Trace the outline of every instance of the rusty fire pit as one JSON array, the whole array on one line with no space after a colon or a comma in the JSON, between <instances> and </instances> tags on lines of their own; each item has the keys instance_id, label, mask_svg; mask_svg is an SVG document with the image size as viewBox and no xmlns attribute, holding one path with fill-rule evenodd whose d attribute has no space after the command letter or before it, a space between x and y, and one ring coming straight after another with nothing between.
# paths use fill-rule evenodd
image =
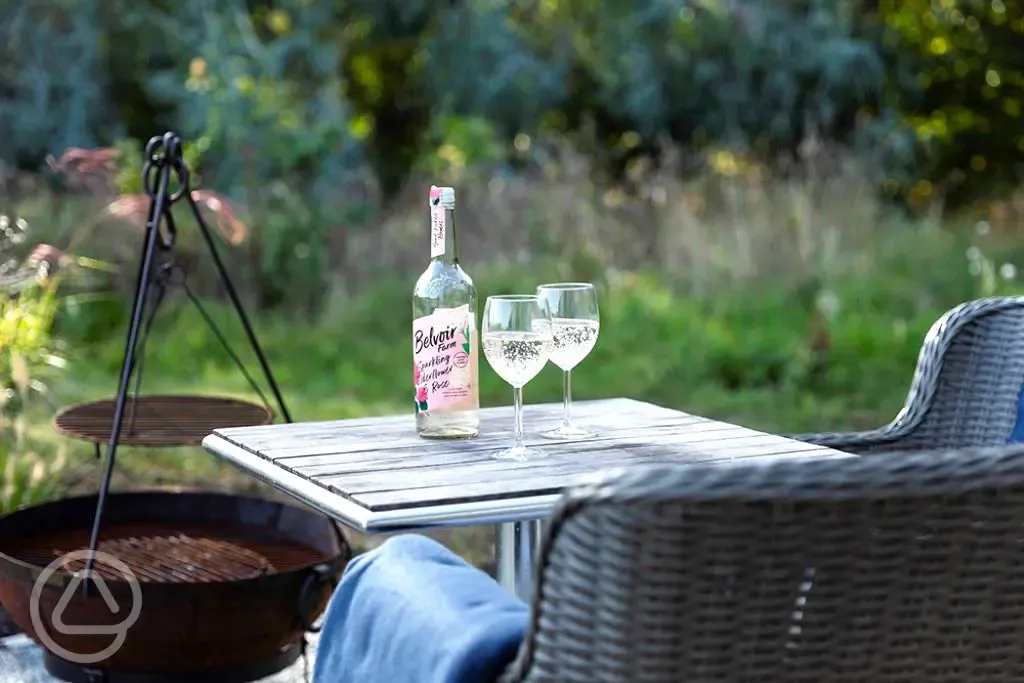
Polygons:
<instances>
[{"instance_id":1,"label":"rusty fire pit","mask_svg":"<svg viewBox=\"0 0 1024 683\"><path fill-rule=\"evenodd\" d=\"M230 683L253 680L276 673L298 659L306 633L321 613L352 552L337 524L313 512L266 500L206 492L144 491L108 494L102 543L87 596L73 576L85 566L80 557L60 563L60 557L89 548L90 526L97 502L96 496L70 498L27 508L0 519L0 601L16 624L47 650L46 665L50 673L69 681L176 681ZM131 576L136 579L141 607L136 621L125 631L123 643L100 661L80 665L84 659L110 649L118 634L75 633L66 627L123 624L134 600ZM106 587L120 609L112 614L99 583ZM71 595L64 609L58 609L66 593ZM103 561L107 555L124 565Z\"/></svg>"},{"instance_id":2,"label":"rusty fire pit","mask_svg":"<svg viewBox=\"0 0 1024 683\"><path fill-rule=\"evenodd\" d=\"M109 490L118 446L195 446L216 428L270 424L274 416L265 395L188 285L187 274L174 257L177 228L170 208L179 199L188 206L284 420L291 423L289 411L192 191L180 137L170 132L150 139L144 154L142 183L150 200L131 318L115 397L68 408L57 415L54 426L63 435L93 443L98 458L107 444L99 494L37 505L0 518L0 602L13 622L46 650L44 661L50 674L72 683L246 683L278 672L299 658L314 620L321 614L352 553L338 525L313 511L265 500L218 493L151 491L112 494ZM171 291L183 290L265 405L221 397L195 396L147 396L140 393L145 343L162 300Z\"/></svg>"}]
</instances>

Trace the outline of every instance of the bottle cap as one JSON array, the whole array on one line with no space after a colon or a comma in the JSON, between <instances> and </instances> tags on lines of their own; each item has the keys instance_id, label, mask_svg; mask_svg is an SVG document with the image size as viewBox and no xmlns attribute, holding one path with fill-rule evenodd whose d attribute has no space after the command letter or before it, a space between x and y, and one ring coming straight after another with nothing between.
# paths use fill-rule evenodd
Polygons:
<instances>
[{"instance_id":1,"label":"bottle cap","mask_svg":"<svg viewBox=\"0 0 1024 683\"><path fill-rule=\"evenodd\" d=\"M444 206L445 208L454 209L455 203L455 190L451 187L446 187L432 186L430 191L429 202L429 206Z\"/></svg>"}]
</instances>

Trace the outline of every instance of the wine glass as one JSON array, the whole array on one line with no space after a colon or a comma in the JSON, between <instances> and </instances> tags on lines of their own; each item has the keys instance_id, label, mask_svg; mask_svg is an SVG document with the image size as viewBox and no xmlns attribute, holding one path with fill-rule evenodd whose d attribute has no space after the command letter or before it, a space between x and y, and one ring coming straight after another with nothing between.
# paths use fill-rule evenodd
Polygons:
<instances>
[{"instance_id":1,"label":"wine glass","mask_svg":"<svg viewBox=\"0 0 1024 683\"><path fill-rule=\"evenodd\" d=\"M545 452L525 446L522 413L522 387L535 377L547 362L553 341L550 315L545 300L535 295L500 295L487 298L482 317L482 342L485 357L494 371L513 387L515 422L513 446L495 454L495 458L521 460L544 456Z\"/></svg>"},{"instance_id":2,"label":"wine glass","mask_svg":"<svg viewBox=\"0 0 1024 683\"><path fill-rule=\"evenodd\" d=\"M571 372L592 350L596 344L599 332L599 312L595 287L589 283L553 283L540 285L537 289L537 295L546 301L551 314L553 338L553 345L549 360L563 371L563 418L561 426L540 434L545 438L558 439L585 439L595 436L591 431L571 424Z\"/></svg>"}]
</instances>

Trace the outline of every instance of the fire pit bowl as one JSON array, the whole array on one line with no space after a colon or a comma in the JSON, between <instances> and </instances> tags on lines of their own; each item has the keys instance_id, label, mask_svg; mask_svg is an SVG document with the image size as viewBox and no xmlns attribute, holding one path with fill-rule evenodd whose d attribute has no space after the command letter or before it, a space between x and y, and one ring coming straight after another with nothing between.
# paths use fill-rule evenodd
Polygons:
<instances>
[{"instance_id":1,"label":"fire pit bowl","mask_svg":"<svg viewBox=\"0 0 1024 683\"><path fill-rule=\"evenodd\" d=\"M77 665L93 670L87 680L107 680L106 674L142 675L145 680L246 681L270 675L297 660L306 633L323 610L352 553L338 525L319 514L286 504L228 494L160 490L107 495L101 537L92 578L85 592L78 572L85 566L82 558L58 561L67 554L88 549L97 496L74 497L31 507L0 518L0 602L17 625L47 650L47 669L65 680L75 680ZM112 627L130 620L136 595L141 605L135 621L121 635ZM105 634L85 627L108 625ZM108 606L107 595L117 603L116 613Z\"/></svg>"}]
</instances>

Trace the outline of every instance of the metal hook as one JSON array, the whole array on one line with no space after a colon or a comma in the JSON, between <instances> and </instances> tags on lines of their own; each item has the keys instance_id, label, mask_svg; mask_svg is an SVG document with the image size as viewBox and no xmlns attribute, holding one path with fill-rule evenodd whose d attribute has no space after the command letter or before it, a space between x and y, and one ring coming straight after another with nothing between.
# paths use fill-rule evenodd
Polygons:
<instances>
[{"instance_id":1,"label":"metal hook","mask_svg":"<svg viewBox=\"0 0 1024 683\"><path fill-rule=\"evenodd\" d=\"M148 141L145 150L145 160L143 170L143 182L145 192L151 199L155 199L158 192L158 172L166 166L174 176L178 186L176 191L172 193L166 198L168 206L179 200L189 192L189 173L182 154L181 138L171 132L167 132L162 136L155 136Z\"/></svg>"},{"instance_id":2,"label":"metal hook","mask_svg":"<svg viewBox=\"0 0 1024 683\"><path fill-rule=\"evenodd\" d=\"M169 251L173 248L176 238L177 232L170 206L165 209L162 223L157 216L158 225L156 226L158 230L158 246L164 251Z\"/></svg>"}]
</instances>

